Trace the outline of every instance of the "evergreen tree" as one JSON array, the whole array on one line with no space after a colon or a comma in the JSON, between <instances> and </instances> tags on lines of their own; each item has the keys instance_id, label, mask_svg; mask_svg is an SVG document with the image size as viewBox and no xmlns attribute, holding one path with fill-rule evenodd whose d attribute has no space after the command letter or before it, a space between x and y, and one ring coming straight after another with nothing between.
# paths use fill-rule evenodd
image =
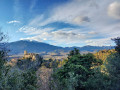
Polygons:
<instances>
[{"instance_id":1,"label":"evergreen tree","mask_svg":"<svg viewBox=\"0 0 120 90\"><path fill-rule=\"evenodd\" d=\"M116 43L115 49L120 55L120 37L116 37L118 38L111 39Z\"/></svg>"}]
</instances>

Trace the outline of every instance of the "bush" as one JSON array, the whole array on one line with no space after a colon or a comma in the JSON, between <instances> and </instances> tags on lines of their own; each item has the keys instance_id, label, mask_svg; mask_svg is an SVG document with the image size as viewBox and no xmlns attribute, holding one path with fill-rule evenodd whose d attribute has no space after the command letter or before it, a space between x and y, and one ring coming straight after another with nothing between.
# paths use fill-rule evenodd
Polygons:
<instances>
[{"instance_id":1,"label":"bush","mask_svg":"<svg viewBox=\"0 0 120 90\"><path fill-rule=\"evenodd\" d=\"M111 89L114 90L119 90L120 88L120 84L119 86L120 80L120 57L119 53L115 53L111 55L110 55L107 60L108 61L108 65L107 63L106 66L111 82Z\"/></svg>"},{"instance_id":2,"label":"bush","mask_svg":"<svg viewBox=\"0 0 120 90\"><path fill-rule=\"evenodd\" d=\"M37 82L36 71L32 70L28 69L30 70L23 71L18 68L9 66L8 67L6 63L7 61L7 57L6 59L7 55L7 52L5 48L1 48L0 46L0 90L36 90L37 88L36 83L37 85ZM1 41L0 45L3 44L2 41L4 38L3 32L2 34L0 31L0 43ZM19 64L20 66L20 63Z\"/></svg>"},{"instance_id":3,"label":"bush","mask_svg":"<svg viewBox=\"0 0 120 90\"><path fill-rule=\"evenodd\" d=\"M84 90L86 87L87 81L91 76L92 75L94 74L93 70L90 68L97 64L98 63L94 56L92 56L94 55L89 53L85 55L82 55L77 53L75 54L70 56L70 54L68 60L64 65L64 66L59 69L56 70L53 74L53 79L56 83L55 86L51 85L54 87L58 86L59 87L55 90L62 90L60 89L64 88L64 90ZM74 50L73 52L75 52ZM59 85L56 85L57 84Z\"/></svg>"}]
</instances>

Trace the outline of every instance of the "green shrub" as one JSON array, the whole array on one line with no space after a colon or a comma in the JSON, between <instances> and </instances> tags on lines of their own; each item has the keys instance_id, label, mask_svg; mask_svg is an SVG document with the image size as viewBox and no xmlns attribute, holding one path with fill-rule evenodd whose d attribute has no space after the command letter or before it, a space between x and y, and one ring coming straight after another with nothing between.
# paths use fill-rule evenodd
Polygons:
<instances>
[{"instance_id":1,"label":"green shrub","mask_svg":"<svg viewBox=\"0 0 120 90\"><path fill-rule=\"evenodd\" d=\"M7 66L6 61L7 63L7 57L6 59L7 55L7 52L5 48L6 47L0 47L0 90L36 90L37 88L36 83L37 85L37 82L36 71L32 70L28 69L30 70L23 71L16 67ZM0 45L3 44L2 41L4 38L3 32L2 34L0 31ZM21 63L18 63L19 67Z\"/></svg>"},{"instance_id":2,"label":"green shrub","mask_svg":"<svg viewBox=\"0 0 120 90\"><path fill-rule=\"evenodd\" d=\"M97 64L95 63L99 63L93 55L93 54L90 53L82 55L77 53L75 54L70 56L70 54L68 60L64 65L64 66L59 69L56 70L53 74L53 80L57 83L59 84L57 85L59 88L55 90L61 90L62 87L63 88L65 89L63 90L84 90L86 87L87 81L91 76L92 75L94 74L93 70L90 68L93 67L95 65ZM76 51L71 51L74 52ZM61 88L59 87L61 86Z\"/></svg>"}]
</instances>

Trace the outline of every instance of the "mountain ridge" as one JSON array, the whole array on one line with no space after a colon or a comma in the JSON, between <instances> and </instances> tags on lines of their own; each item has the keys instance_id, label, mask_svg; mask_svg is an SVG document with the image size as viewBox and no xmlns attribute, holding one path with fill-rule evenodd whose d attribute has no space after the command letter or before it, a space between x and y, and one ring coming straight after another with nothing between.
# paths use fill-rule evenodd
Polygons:
<instances>
[{"instance_id":1,"label":"mountain ridge","mask_svg":"<svg viewBox=\"0 0 120 90\"><path fill-rule=\"evenodd\" d=\"M92 52L101 50L106 49L112 49L115 47L111 46L91 46L89 45L81 47L75 47L77 46L71 47L64 47L56 46L41 42L33 41L25 40L21 40L19 41L18 41L7 43L7 46L10 51L10 54L22 54L24 50L26 50L31 53L35 53L46 52L55 52L56 51L57 52L62 51L67 52L74 49L75 48L77 48L81 51L85 51Z\"/></svg>"}]
</instances>

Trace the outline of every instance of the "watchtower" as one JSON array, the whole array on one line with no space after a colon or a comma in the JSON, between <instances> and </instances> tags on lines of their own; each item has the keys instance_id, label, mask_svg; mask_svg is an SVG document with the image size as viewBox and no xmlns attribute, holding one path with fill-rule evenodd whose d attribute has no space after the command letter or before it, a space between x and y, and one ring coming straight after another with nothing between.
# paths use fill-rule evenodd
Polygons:
<instances>
[{"instance_id":1,"label":"watchtower","mask_svg":"<svg viewBox=\"0 0 120 90\"><path fill-rule=\"evenodd\" d=\"M27 51L25 49L24 54L25 55L27 55Z\"/></svg>"}]
</instances>

